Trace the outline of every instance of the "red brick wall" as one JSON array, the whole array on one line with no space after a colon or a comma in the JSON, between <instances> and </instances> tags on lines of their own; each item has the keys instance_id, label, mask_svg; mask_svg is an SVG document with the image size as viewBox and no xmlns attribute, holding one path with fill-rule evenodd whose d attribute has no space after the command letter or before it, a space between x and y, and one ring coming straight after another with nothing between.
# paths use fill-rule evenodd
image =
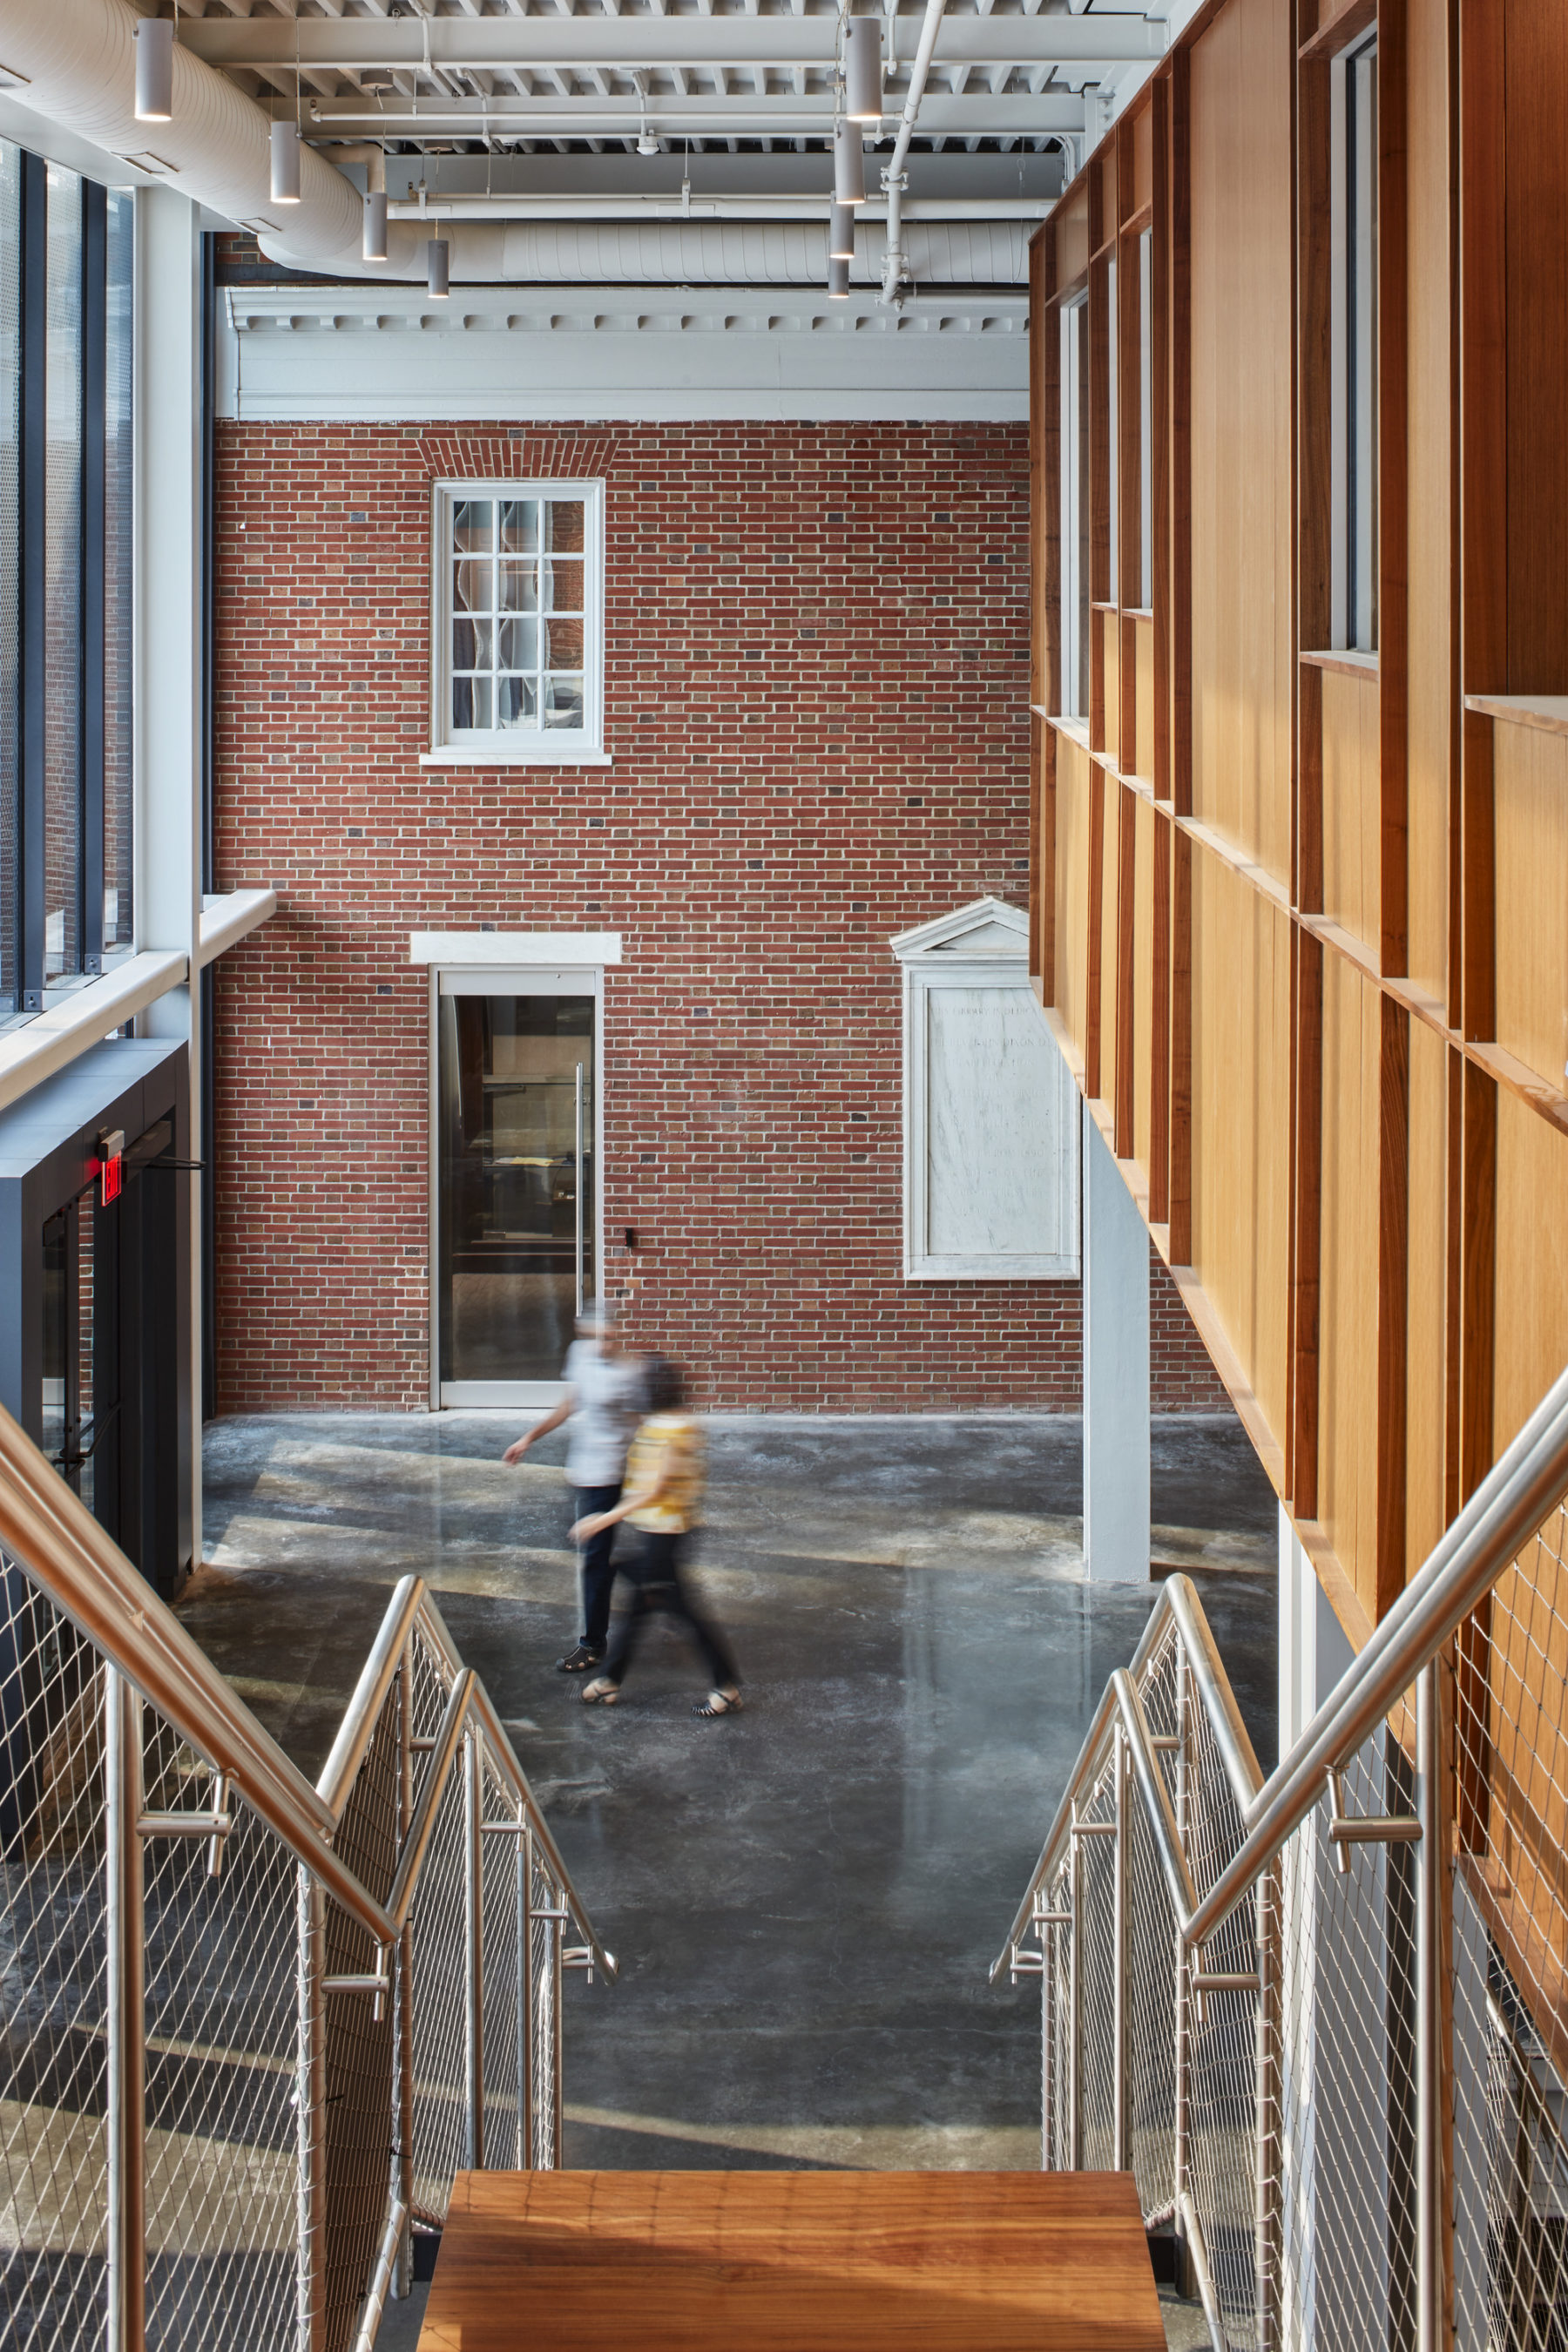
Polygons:
<instances>
[{"instance_id":1,"label":"red brick wall","mask_svg":"<svg viewBox=\"0 0 1568 2352\"><path fill-rule=\"evenodd\" d=\"M900 982L889 936L988 891L1021 901L1026 876L1026 440L1021 426L683 425L545 428L224 425L218 446L218 887L276 884L279 915L216 969L219 1407L418 1405L428 1396L426 980L405 961L413 929L559 927L620 930L626 961L605 976L605 1229L637 1228L635 1330L690 1364L708 1402L803 1409L1072 1408L1079 1399L1078 1286L904 1283L900 1272ZM430 482L436 478L604 478L607 486L606 770L426 772ZM1166 1409L1225 1402L1184 1308L1156 1269L1155 1394ZM635 1263L618 1252L605 1271L616 1289Z\"/></svg>"}]
</instances>

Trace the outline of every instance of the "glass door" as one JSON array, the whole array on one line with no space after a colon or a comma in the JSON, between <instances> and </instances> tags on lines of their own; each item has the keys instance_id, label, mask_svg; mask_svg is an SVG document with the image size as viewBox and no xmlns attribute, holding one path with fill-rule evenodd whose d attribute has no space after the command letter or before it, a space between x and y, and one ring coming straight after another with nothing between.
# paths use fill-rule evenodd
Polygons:
<instances>
[{"instance_id":1,"label":"glass door","mask_svg":"<svg viewBox=\"0 0 1568 2352\"><path fill-rule=\"evenodd\" d=\"M598 992L595 975L446 972L438 976L436 1069L436 1248L439 1401L449 1404L538 1402L557 1392L563 1361L581 1305L597 1294L598 1223L595 1175Z\"/></svg>"}]
</instances>

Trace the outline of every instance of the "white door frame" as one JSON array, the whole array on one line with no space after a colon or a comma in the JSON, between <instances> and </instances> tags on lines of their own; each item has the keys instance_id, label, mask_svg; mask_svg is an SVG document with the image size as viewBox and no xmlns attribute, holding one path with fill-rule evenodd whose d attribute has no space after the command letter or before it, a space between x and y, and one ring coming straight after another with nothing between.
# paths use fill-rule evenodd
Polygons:
<instances>
[{"instance_id":1,"label":"white door frame","mask_svg":"<svg viewBox=\"0 0 1568 2352\"><path fill-rule=\"evenodd\" d=\"M447 993L496 995L590 994L595 1002L594 1068L595 1264L596 1285L603 1286L605 1260L604 1166L604 979L605 965L621 961L618 934L415 934L411 961L427 963L427 1036L429 1402L432 1412L477 1407L549 1408L565 1393L561 1381L441 1381L439 1181L440 1162L439 1012L444 981ZM569 961L574 950L595 955L594 962Z\"/></svg>"}]
</instances>

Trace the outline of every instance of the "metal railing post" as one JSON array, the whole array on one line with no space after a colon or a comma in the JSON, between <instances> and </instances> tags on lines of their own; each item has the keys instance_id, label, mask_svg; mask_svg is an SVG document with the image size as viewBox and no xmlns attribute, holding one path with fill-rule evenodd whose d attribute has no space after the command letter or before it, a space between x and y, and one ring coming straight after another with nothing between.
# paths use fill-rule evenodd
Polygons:
<instances>
[{"instance_id":1,"label":"metal railing post","mask_svg":"<svg viewBox=\"0 0 1568 2352\"><path fill-rule=\"evenodd\" d=\"M1130 2101L1131 2035L1131 1931L1130 1910L1131 1853L1130 1770L1125 1735L1118 1723L1114 1744L1115 1837L1113 1853L1113 1898L1114 1902L1113 2133L1112 2168L1121 2171L1131 2168Z\"/></svg>"},{"instance_id":2,"label":"metal railing post","mask_svg":"<svg viewBox=\"0 0 1568 2352\"><path fill-rule=\"evenodd\" d=\"M1258 1977L1255 2020L1254 2257L1257 2352L1272 2352L1278 2341L1278 2278L1276 2259L1279 2153L1277 2067L1279 2001L1278 1968L1279 1945L1275 1899L1277 1865L1265 1873L1255 1890Z\"/></svg>"},{"instance_id":3,"label":"metal railing post","mask_svg":"<svg viewBox=\"0 0 1568 2352\"><path fill-rule=\"evenodd\" d=\"M552 1976L551 2013L552 2084L551 2168L559 2169L563 2161L563 2039L562 2017L563 1957L566 1916L559 1896L552 1905L550 1958Z\"/></svg>"},{"instance_id":4,"label":"metal railing post","mask_svg":"<svg viewBox=\"0 0 1568 2352\"><path fill-rule=\"evenodd\" d=\"M121 1675L106 1664L103 1675L106 1800L105 1946L106 1949L107 2170L107 2352L142 2352L145 2338L144 1943L142 1852L138 1825L142 1811L142 1704L140 1695Z\"/></svg>"},{"instance_id":5,"label":"metal railing post","mask_svg":"<svg viewBox=\"0 0 1568 2352\"><path fill-rule=\"evenodd\" d=\"M535 1853L531 1824L527 1822L520 1838L519 1930L519 2042L522 2091L519 2115L524 2119L525 2135L520 2163L526 2168L537 2168L534 2021L532 1992L533 1889Z\"/></svg>"},{"instance_id":6,"label":"metal railing post","mask_svg":"<svg viewBox=\"0 0 1568 2352\"><path fill-rule=\"evenodd\" d=\"M1190 2167L1190 1975L1192 1961L1178 1933L1173 1937L1173 2202L1176 2231L1180 2233ZM1189 1835L1188 1709L1189 1693L1184 1646L1176 1643L1176 1729L1174 1806L1178 1840L1184 1857L1188 1853Z\"/></svg>"},{"instance_id":7,"label":"metal railing post","mask_svg":"<svg viewBox=\"0 0 1568 2352\"><path fill-rule=\"evenodd\" d=\"M1041 1929L1043 1960L1042 1976L1042 2170L1056 2170L1055 2156L1056 2057L1056 1975L1058 1933L1054 1923Z\"/></svg>"},{"instance_id":8,"label":"metal railing post","mask_svg":"<svg viewBox=\"0 0 1568 2352\"><path fill-rule=\"evenodd\" d=\"M391 2285L395 2299L406 2298L413 2286L414 2076L414 2035L413 1930L411 1919L405 1922L397 1940L394 2002L394 2188L405 2211ZM398 1847L406 1839L413 1816L413 1645L405 1639L398 1675Z\"/></svg>"},{"instance_id":9,"label":"metal railing post","mask_svg":"<svg viewBox=\"0 0 1568 2352\"><path fill-rule=\"evenodd\" d=\"M323 1979L326 1972L325 1900L321 1886L307 1866L297 1864L297 2120L298 2352L321 2352L325 2340L326 2287L325 2169L326 2064Z\"/></svg>"},{"instance_id":10,"label":"metal railing post","mask_svg":"<svg viewBox=\"0 0 1568 2352\"><path fill-rule=\"evenodd\" d=\"M1416 1683L1416 1810L1423 1833L1414 1851L1415 1893L1416 2352L1447 2352L1454 2333L1454 2248L1447 2193L1452 2113L1451 2022L1451 1958L1452 1880L1447 1797L1447 1755L1439 1664L1435 1661L1424 1668Z\"/></svg>"},{"instance_id":11,"label":"metal railing post","mask_svg":"<svg viewBox=\"0 0 1568 2352\"><path fill-rule=\"evenodd\" d=\"M484 2162L483 2078L483 2017L482 1754L479 1733L471 1724L464 1734L464 1878L465 1953L464 2054L465 2074L465 2168L481 2169Z\"/></svg>"},{"instance_id":12,"label":"metal railing post","mask_svg":"<svg viewBox=\"0 0 1568 2352\"><path fill-rule=\"evenodd\" d=\"M1084 1881L1082 1841L1074 1834L1069 1844L1072 1921L1069 1932L1069 2023L1068 2044L1069 2080L1068 2168L1076 2172L1083 2168L1083 1968Z\"/></svg>"}]
</instances>

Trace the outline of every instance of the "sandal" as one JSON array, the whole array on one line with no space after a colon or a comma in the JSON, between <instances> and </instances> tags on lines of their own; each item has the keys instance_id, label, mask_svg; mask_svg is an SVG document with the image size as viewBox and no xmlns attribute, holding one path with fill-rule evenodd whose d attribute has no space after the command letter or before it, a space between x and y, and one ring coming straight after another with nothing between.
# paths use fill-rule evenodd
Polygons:
<instances>
[{"instance_id":1,"label":"sandal","mask_svg":"<svg viewBox=\"0 0 1568 2352\"><path fill-rule=\"evenodd\" d=\"M582 1703L612 1706L619 1701L620 1685L601 1676L585 1685L580 1694Z\"/></svg>"},{"instance_id":2,"label":"sandal","mask_svg":"<svg viewBox=\"0 0 1568 2352\"><path fill-rule=\"evenodd\" d=\"M557 1661L555 1669L559 1674L574 1675L587 1672L600 1664L604 1654L603 1651L580 1643L566 1655Z\"/></svg>"},{"instance_id":3,"label":"sandal","mask_svg":"<svg viewBox=\"0 0 1568 2352\"><path fill-rule=\"evenodd\" d=\"M699 1718L711 1719L740 1711L742 1704L740 1690L714 1688L705 1703L693 1708L692 1714Z\"/></svg>"}]
</instances>

